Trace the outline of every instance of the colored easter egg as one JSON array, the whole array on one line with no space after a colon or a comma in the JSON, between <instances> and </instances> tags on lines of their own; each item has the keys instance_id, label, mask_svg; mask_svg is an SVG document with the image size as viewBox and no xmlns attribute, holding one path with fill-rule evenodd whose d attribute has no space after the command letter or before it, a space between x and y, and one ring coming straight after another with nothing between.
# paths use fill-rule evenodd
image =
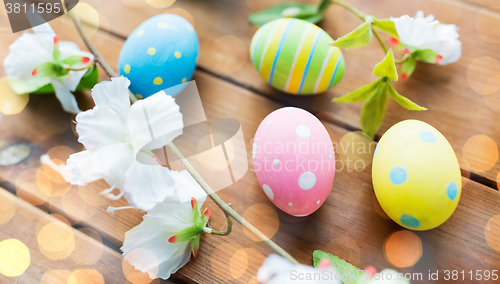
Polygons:
<instances>
[{"instance_id":1,"label":"colored easter egg","mask_svg":"<svg viewBox=\"0 0 500 284\"><path fill-rule=\"evenodd\" d=\"M452 215L458 204L461 193L461 175L459 165L453 150L447 140L438 130L426 123L416 120L405 120L391 127L382 137L375 150L373 161L372 176L373 184L377 199L385 212L390 218L403 227L414 230L426 230L434 228L442 224Z\"/></svg>"},{"instance_id":2,"label":"colored easter egg","mask_svg":"<svg viewBox=\"0 0 500 284\"><path fill-rule=\"evenodd\" d=\"M130 90L140 98L149 96L157 92L186 82L190 80L195 70L199 51L199 42L196 32L190 22L180 16L173 14L161 14L148 19L136 28L126 40L121 51L119 59L119 73L131 81ZM179 87L168 94L174 96L183 88Z\"/></svg>"},{"instance_id":3,"label":"colored easter egg","mask_svg":"<svg viewBox=\"0 0 500 284\"><path fill-rule=\"evenodd\" d=\"M300 108L286 107L277 110L268 115L261 123L258 128L253 142L252 154L255 172L261 187L266 195L278 208L291 215L299 217L308 215L314 212L324 203L330 192L335 174L335 158L334 149L328 133L322 123L310 113Z\"/></svg>"},{"instance_id":4,"label":"colored easter egg","mask_svg":"<svg viewBox=\"0 0 500 284\"><path fill-rule=\"evenodd\" d=\"M254 66L264 80L276 89L292 94L301 95L310 95L324 92L338 83L342 78L345 67L345 61L339 48L328 45L334 41L326 32L314 24L299 19L288 18L274 20L262 26L253 37L250 48L250 56Z\"/></svg>"}]
</instances>

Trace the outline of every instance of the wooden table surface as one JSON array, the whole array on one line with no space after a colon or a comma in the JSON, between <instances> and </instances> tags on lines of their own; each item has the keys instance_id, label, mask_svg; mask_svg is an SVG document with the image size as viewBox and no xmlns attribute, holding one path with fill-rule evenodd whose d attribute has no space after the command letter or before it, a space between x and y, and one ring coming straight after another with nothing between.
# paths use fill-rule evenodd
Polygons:
<instances>
[{"instance_id":1,"label":"wooden table surface","mask_svg":"<svg viewBox=\"0 0 500 284\"><path fill-rule=\"evenodd\" d=\"M428 282L428 271L439 271L442 278L445 270L491 270L500 268L500 208L498 146L500 139L500 61L500 6L492 0L347 0L365 12L380 17L411 15L422 9L443 22L458 25L464 53L458 62L447 66L420 64L409 81L395 83L396 89L416 103L430 109L424 112L410 112L389 99L386 116L377 137L397 122L410 118L422 120L434 126L448 139L458 158L463 176L463 189L460 203L451 218L441 226L429 231L409 232L387 218L376 201L372 186L370 165L362 171L338 170L329 198L317 212L305 218L290 217L275 207L264 194L251 168L243 178L219 193L226 202L302 263L312 265L312 251L319 249L332 253L361 268L372 265L380 270L387 267L405 273L422 272L425 280L412 283ZM126 231L140 223L143 214L135 211L120 211L112 215L106 212L107 206L122 206L127 204L125 200L111 201L97 196L97 192L108 186L101 180L84 187L72 186L64 182L56 172L40 164L39 157L47 153L58 163L63 163L70 154L83 149L74 133L74 116L64 113L54 95L32 96L23 111L14 115L3 115L0 125L0 145L24 143L31 147L32 153L28 159L14 166L0 167L0 206L0 241L14 238L24 243L31 253L31 264L22 276L9 278L0 274L0 283L67 283L68 279L112 283L148 283L152 281L123 262L119 252ZM333 104L331 100L373 80L372 67L385 56L375 41L363 49L345 51L346 71L343 79L336 87L322 95L306 97L288 95L274 90L263 81L250 63L248 49L255 29L246 20L250 13L284 1L276 0L178 0L169 8L156 8L150 5L162 1L126 0L86 0L79 3L86 11L84 18L92 41L115 70L120 50L126 37L144 20L161 13L176 13L192 21L200 40L200 59L194 75L207 116L234 118L241 123L247 151L251 153L251 141L261 120L269 113L284 106L299 106L321 118L334 143L360 129L359 118L362 104ZM232 234L226 237L203 235L199 254L175 275L174 282L215 283L257 283L255 273L271 250L236 224ZM334 38L342 36L361 23L358 19L341 8L331 6L320 26ZM82 49L86 48L67 17L52 20L51 25L62 40L76 41ZM22 33L11 34L3 5L0 9L0 60L8 54L8 46ZM213 202L207 201L213 213L211 225L216 228L224 228L224 215ZM82 109L92 108L90 92L81 92L76 95ZM66 240L65 246L54 244L52 238ZM101 69L101 81L107 79ZM169 283L156 280L152 283Z\"/></svg>"}]
</instances>

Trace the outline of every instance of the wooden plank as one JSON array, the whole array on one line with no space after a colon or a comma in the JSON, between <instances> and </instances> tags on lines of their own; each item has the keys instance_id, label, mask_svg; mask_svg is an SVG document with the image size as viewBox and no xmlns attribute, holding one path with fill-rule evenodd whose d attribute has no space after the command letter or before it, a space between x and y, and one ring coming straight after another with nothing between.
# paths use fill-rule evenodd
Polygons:
<instances>
[{"instance_id":1,"label":"wooden plank","mask_svg":"<svg viewBox=\"0 0 500 284\"><path fill-rule=\"evenodd\" d=\"M500 72L500 64L495 60L475 60L482 57L499 58L497 45L500 41L497 31L500 27L500 14L488 10L483 11L462 1L437 0L433 1L415 0L394 1L388 0L379 1L357 0L349 2L366 12L381 17L398 16L404 14L414 15L417 10L423 9L445 23L456 23L460 28L461 40L463 44L463 55L459 62L446 66L432 66L422 63L412 77L406 82L399 82L395 84L397 90L418 104L428 107L428 112L412 112L404 109L390 99L385 120L378 133L382 134L395 123L408 118L420 119L431 124L445 135L458 155L462 155L463 148L469 138L483 133L498 142L500 138L495 123L500 117L497 105L499 94L498 90L489 95L480 95L474 90L483 91L488 80ZM315 114L331 112L336 114L335 123L360 129L359 118L362 104L333 104L330 99L344 94L373 80L372 68L384 56L376 41L363 49L343 51L347 64L344 79L332 90L320 96L304 97L288 95L272 89L262 80L249 61L248 47L256 28L250 26L246 19L251 12L273 5L281 1L230 1L226 0L204 1L178 1L169 9L157 9L147 5L135 9L118 0L107 1L87 0L89 4L99 12L102 19L108 19L109 24L105 28L123 37L127 36L144 20L159 13L168 12L178 13L193 20L200 39L200 50L199 67L212 73L289 105L296 105L307 109ZM330 7L325 18L320 25L334 38L344 35L360 24L359 20L340 7ZM477 146L472 152L465 155L467 159L460 159L461 168L468 172L472 165L472 171L492 181L496 181L500 166L497 161L492 167L483 164L482 156L491 154Z\"/></svg>"},{"instance_id":2,"label":"wooden plank","mask_svg":"<svg viewBox=\"0 0 500 284\"><path fill-rule=\"evenodd\" d=\"M7 269L3 265L0 269L0 283L70 283L68 279L80 283L129 283L122 269L122 258L120 254L103 245L101 238L92 230L88 228L75 229L71 228L65 219L58 215L49 215L0 188L0 250L6 253L5 247L16 248L23 247L28 249L29 253L16 251L11 257L4 255L0 256L3 261L11 259L11 264L20 269ZM5 276L6 272L11 272L10 277ZM24 273L22 267L27 268Z\"/></svg>"},{"instance_id":3,"label":"wooden plank","mask_svg":"<svg viewBox=\"0 0 500 284\"><path fill-rule=\"evenodd\" d=\"M384 256L384 243L391 234L402 229L395 223L380 216L375 205L370 169L359 172L338 171L331 195L323 207L310 217L302 218L292 218L276 209L263 193L253 173L249 171L243 178L232 186L219 192L223 199L232 203L234 208L281 245L302 263L311 264L313 249L323 249L340 256L360 267L372 265L380 269L393 266ZM34 115L40 107L54 110L54 123L63 123L72 117L58 112L58 104L52 96L33 97L27 107L20 115L4 117L0 138L30 143L35 151L30 159L10 169L0 169L0 177L11 185L15 184L26 200L45 201L44 207L63 214L73 223L87 226L100 233L107 239L119 246L123 240L123 233L140 222L142 214L132 211L118 211L113 217L104 211L108 205L125 205L124 199L114 202L89 198L105 187L101 182L84 188L71 187L65 195L46 197L36 177L40 165L37 158L48 151L52 158L65 159L69 152L81 150L69 126L60 133L42 135L36 127L25 122L34 120ZM406 272L425 272L429 269L495 269L500 263L500 255L485 242L485 226L489 219L498 213L500 196L498 192L464 178L465 185L461 203L450 220L437 229L425 232L415 232L422 243L422 257L415 266L398 270ZM196 260L190 262L176 275L199 283L224 283L230 281L237 283L247 283L254 280L255 274L264 257L273 252L264 245L255 242L236 224L233 232L229 237L206 236L202 237L201 250ZM206 113L210 117L233 117L241 123L248 151L252 150L250 142L260 122L269 113L283 105L197 70L194 78L200 90ZM105 38L104 56L115 66L121 41L113 38ZM325 122L333 141L338 143L348 131L331 123ZM211 223L215 228L223 227L223 215L210 200L207 204L214 211ZM60 145L71 146L69 150L65 148L53 148ZM51 181L51 186L64 186ZM72 39L68 32L63 39ZM81 96L81 100L89 100L88 96ZM261 218L257 212L267 212ZM47 169L48 175L57 180Z\"/></svg>"}]
</instances>

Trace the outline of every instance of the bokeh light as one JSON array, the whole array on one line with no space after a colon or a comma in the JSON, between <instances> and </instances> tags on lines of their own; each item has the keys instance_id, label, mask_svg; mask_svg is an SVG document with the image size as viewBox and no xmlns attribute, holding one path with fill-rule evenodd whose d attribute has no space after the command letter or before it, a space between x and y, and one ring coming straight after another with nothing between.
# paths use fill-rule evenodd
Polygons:
<instances>
[{"instance_id":1,"label":"bokeh light","mask_svg":"<svg viewBox=\"0 0 500 284\"><path fill-rule=\"evenodd\" d=\"M15 182L16 192L17 190L17 196L26 202L32 205L40 205L44 203L48 198L48 196L40 190L38 185L36 181L36 177L39 169L35 168L31 168L23 171L18 176ZM29 219L33 219L29 217L34 214L26 215L22 213L21 214ZM28 210L23 210L20 212L25 212Z\"/></svg>"},{"instance_id":2,"label":"bokeh light","mask_svg":"<svg viewBox=\"0 0 500 284\"><path fill-rule=\"evenodd\" d=\"M228 160L230 164L234 160L235 154L234 145L232 141L227 139L231 137L226 138L223 134L217 133L214 134L207 135L201 138L197 146L197 158L199 163L206 169L210 171L222 171L228 169ZM219 150L214 149L207 146L214 145L211 141L224 141L224 145L228 159L227 161L224 154ZM212 140L212 135L213 135L214 140ZM219 149L223 149L220 146Z\"/></svg>"},{"instance_id":3,"label":"bokeh light","mask_svg":"<svg viewBox=\"0 0 500 284\"><path fill-rule=\"evenodd\" d=\"M384 244L384 254L387 260L393 265L401 268L405 267L409 267L415 265L422 256L422 243L420 238L414 233L410 231L405 230L395 232L389 236L386 240Z\"/></svg>"},{"instance_id":4,"label":"bokeh light","mask_svg":"<svg viewBox=\"0 0 500 284\"><path fill-rule=\"evenodd\" d=\"M224 280L230 280L234 278L232 278L229 266L229 262L233 255L242 248L242 247L235 243L221 243L216 246L212 253L212 257L210 257L210 262L213 273L218 277Z\"/></svg>"},{"instance_id":5,"label":"bokeh light","mask_svg":"<svg viewBox=\"0 0 500 284\"><path fill-rule=\"evenodd\" d=\"M257 250L253 248L246 248L238 250L236 253L234 253L229 262L229 270L230 274L233 279L238 279L242 277L244 273L248 271L250 267L258 267L265 261L265 257L262 253Z\"/></svg>"},{"instance_id":6,"label":"bokeh light","mask_svg":"<svg viewBox=\"0 0 500 284\"><path fill-rule=\"evenodd\" d=\"M490 219L485 226L484 231L486 241L490 247L498 251L500 251L500 215L496 215L490 218Z\"/></svg>"},{"instance_id":7,"label":"bokeh light","mask_svg":"<svg viewBox=\"0 0 500 284\"><path fill-rule=\"evenodd\" d=\"M70 276L68 280L67 284L84 284L82 283L89 284L105 284L104 279L102 275L97 270L91 269L76 269Z\"/></svg>"},{"instance_id":8,"label":"bokeh light","mask_svg":"<svg viewBox=\"0 0 500 284\"><path fill-rule=\"evenodd\" d=\"M344 135L341 140L337 148L339 155L340 160L350 169L361 171L369 165L371 164L374 151L377 143L372 140L369 136L359 130L354 132L350 132Z\"/></svg>"},{"instance_id":9,"label":"bokeh light","mask_svg":"<svg viewBox=\"0 0 500 284\"><path fill-rule=\"evenodd\" d=\"M175 14L180 16L186 19L187 20L194 26L194 19L192 15L188 12L185 10L181 8L169 8L171 9L167 9L164 13Z\"/></svg>"},{"instance_id":10,"label":"bokeh light","mask_svg":"<svg viewBox=\"0 0 500 284\"><path fill-rule=\"evenodd\" d=\"M65 195L61 199L63 209L66 214L72 219L73 223L78 223L84 220L89 220L96 214L97 210L82 200L79 195L79 191L77 190L77 186L73 186L71 190Z\"/></svg>"},{"instance_id":11,"label":"bokeh light","mask_svg":"<svg viewBox=\"0 0 500 284\"><path fill-rule=\"evenodd\" d=\"M42 226L37 235L37 239L40 250L44 255L51 259L55 260L59 260L67 258L73 251L75 247L75 237L73 233L72 228L66 224L61 222L52 222ZM43 218L40 222L46 222Z\"/></svg>"},{"instance_id":12,"label":"bokeh light","mask_svg":"<svg viewBox=\"0 0 500 284\"><path fill-rule=\"evenodd\" d=\"M488 43L492 44L496 44L500 43L500 34L496 31L498 30L492 27L498 24L498 12L494 10L494 9L490 7L486 7L479 12L476 17L476 31L480 38Z\"/></svg>"},{"instance_id":13,"label":"bokeh light","mask_svg":"<svg viewBox=\"0 0 500 284\"><path fill-rule=\"evenodd\" d=\"M128 260L124 258L122 262L122 266L123 272L125 276L128 280L134 284L146 284L150 283L153 279L150 278L148 273L145 273L138 270L129 264Z\"/></svg>"},{"instance_id":14,"label":"bokeh light","mask_svg":"<svg viewBox=\"0 0 500 284\"><path fill-rule=\"evenodd\" d=\"M0 113L7 115L13 115L21 112L25 108L28 103L29 99L29 94L22 94L20 95L15 93L11 88L9 84L9 79L5 77L0 79Z\"/></svg>"},{"instance_id":15,"label":"bokeh light","mask_svg":"<svg viewBox=\"0 0 500 284\"><path fill-rule=\"evenodd\" d=\"M90 38L94 36L98 30L100 25L99 12L98 14L97 10L90 5L86 3L81 2L74 7L71 11L78 16L83 24L83 27L87 34ZM73 32L74 26L70 17L65 15L63 18L63 22L62 26L65 33L71 34Z\"/></svg>"},{"instance_id":16,"label":"bokeh light","mask_svg":"<svg viewBox=\"0 0 500 284\"><path fill-rule=\"evenodd\" d=\"M486 106L492 110L496 112L500 113L500 92L495 92L494 94L488 95L483 96L485 103Z\"/></svg>"},{"instance_id":17,"label":"bokeh light","mask_svg":"<svg viewBox=\"0 0 500 284\"><path fill-rule=\"evenodd\" d=\"M145 0L122 0L123 3L128 6L132 8L141 8L146 6L147 4Z\"/></svg>"},{"instance_id":18,"label":"bokeh light","mask_svg":"<svg viewBox=\"0 0 500 284\"><path fill-rule=\"evenodd\" d=\"M31 260L30 252L28 248L24 243L17 239L8 239L0 242L0 274L9 277L13 277L22 275L28 268L30 266Z\"/></svg>"},{"instance_id":19,"label":"bokeh light","mask_svg":"<svg viewBox=\"0 0 500 284\"><path fill-rule=\"evenodd\" d=\"M324 251L327 252L332 253L337 256L356 266L359 266L362 257L361 253L361 249L357 243L355 239L347 235L343 235L335 238L328 243L325 247Z\"/></svg>"},{"instance_id":20,"label":"bokeh light","mask_svg":"<svg viewBox=\"0 0 500 284\"><path fill-rule=\"evenodd\" d=\"M49 270L47 271L46 271L41 280L40 284L46 284L63 283L67 283L68 280L71 274L71 272L67 270Z\"/></svg>"},{"instance_id":21,"label":"bokeh light","mask_svg":"<svg viewBox=\"0 0 500 284\"><path fill-rule=\"evenodd\" d=\"M237 71L241 69L245 64L248 58L248 48L242 40L235 36L231 35L228 35L217 38L212 44L210 51L210 66L215 69L216 72L225 73L232 73ZM229 53L232 56L228 56Z\"/></svg>"},{"instance_id":22,"label":"bokeh light","mask_svg":"<svg viewBox=\"0 0 500 284\"><path fill-rule=\"evenodd\" d=\"M72 186L71 184L64 181L64 178L62 183L57 183L52 181L50 177L43 169L44 166L42 165L36 174L36 179L39 190L49 197L57 197L62 196L68 193ZM53 176L52 174L53 179L56 179L57 176L60 176L60 174L56 172ZM60 162L57 159L56 162Z\"/></svg>"},{"instance_id":23,"label":"bokeh light","mask_svg":"<svg viewBox=\"0 0 500 284\"><path fill-rule=\"evenodd\" d=\"M153 269L152 274L152 279L156 278L159 271L159 265L158 260L155 254L147 249L142 248L138 248L132 250L127 253L127 258L136 259L148 259L149 266ZM150 283L148 282L133 282L138 281L145 279L143 275L136 275L139 274L145 274L136 270L124 259L122 263L122 267L125 277L135 284L144 283Z\"/></svg>"},{"instance_id":24,"label":"bokeh light","mask_svg":"<svg viewBox=\"0 0 500 284\"><path fill-rule=\"evenodd\" d=\"M478 93L482 95L488 95L494 93L500 89L500 63L495 59L491 57L486 56L474 59L469 66L467 70L467 76L469 84L472 89Z\"/></svg>"},{"instance_id":25,"label":"bokeh light","mask_svg":"<svg viewBox=\"0 0 500 284\"><path fill-rule=\"evenodd\" d=\"M86 239L80 238L76 238L75 248L73 252L70 257L74 262L80 265L85 266L91 265L97 262L101 257L103 253L103 248L102 239L98 233L93 230L89 228L82 228L77 230L90 238L95 240L95 242L90 242Z\"/></svg>"},{"instance_id":26,"label":"bokeh light","mask_svg":"<svg viewBox=\"0 0 500 284\"><path fill-rule=\"evenodd\" d=\"M0 225L8 223L15 214L16 210L14 199L7 195L1 194L0 197ZM5 192L4 190L0 188L0 191Z\"/></svg>"},{"instance_id":27,"label":"bokeh light","mask_svg":"<svg viewBox=\"0 0 500 284\"><path fill-rule=\"evenodd\" d=\"M278 215L275 209L268 205L263 203L250 206L244 213L243 218L258 229L265 235L269 238L271 238L275 235L279 228L279 220ZM249 230L243 226L243 230L246 236L255 241L262 241L261 239Z\"/></svg>"},{"instance_id":28,"label":"bokeh light","mask_svg":"<svg viewBox=\"0 0 500 284\"><path fill-rule=\"evenodd\" d=\"M493 167L496 163L498 159L498 147L495 141L486 135L476 135L469 138L465 143L462 149L462 155L465 160L469 163L470 169L474 172L482 172L487 171Z\"/></svg>"},{"instance_id":29,"label":"bokeh light","mask_svg":"<svg viewBox=\"0 0 500 284\"><path fill-rule=\"evenodd\" d=\"M166 8L171 6L175 1L176 0L146 0L147 3L151 6L158 9Z\"/></svg>"}]
</instances>

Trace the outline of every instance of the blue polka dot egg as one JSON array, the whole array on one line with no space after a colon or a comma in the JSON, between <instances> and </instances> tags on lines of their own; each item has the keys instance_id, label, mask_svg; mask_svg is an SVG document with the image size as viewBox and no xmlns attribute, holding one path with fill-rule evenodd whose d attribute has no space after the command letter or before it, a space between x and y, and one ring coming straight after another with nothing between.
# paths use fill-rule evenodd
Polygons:
<instances>
[{"instance_id":1,"label":"blue polka dot egg","mask_svg":"<svg viewBox=\"0 0 500 284\"><path fill-rule=\"evenodd\" d=\"M414 230L426 230L434 228L442 224L452 215L458 204L461 193L461 174L457 159L452 148L444 136L437 130L428 124L417 120L407 120L394 125L383 135L378 144L373 158L372 177L375 194L382 208L389 217L403 227Z\"/></svg>"},{"instance_id":2,"label":"blue polka dot egg","mask_svg":"<svg viewBox=\"0 0 500 284\"><path fill-rule=\"evenodd\" d=\"M197 35L192 25L187 20L180 16L172 14L161 14L148 19L136 28L127 39L122 48L119 59L119 73L127 78L131 81L130 90L139 98L147 97L161 90L184 83L190 80L194 72L199 51L199 43ZM168 94L173 96L183 88L175 88L174 92Z\"/></svg>"}]
</instances>

